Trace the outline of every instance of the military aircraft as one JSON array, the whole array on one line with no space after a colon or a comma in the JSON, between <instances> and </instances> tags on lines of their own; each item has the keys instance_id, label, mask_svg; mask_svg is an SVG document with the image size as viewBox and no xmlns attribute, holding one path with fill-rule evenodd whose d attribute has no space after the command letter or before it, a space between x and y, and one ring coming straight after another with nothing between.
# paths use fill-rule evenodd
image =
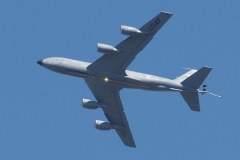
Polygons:
<instances>
[{"instance_id":1,"label":"military aircraft","mask_svg":"<svg viewBox=\"0 0 240 160\"><path fill-rule=\"evenodd\" d=\"M120 97L119 91L124 88L140 89L154 91L164 91L179 92L187 103L191 110L196 111L200 111L198 93L204 94L209 93L206 89L206 85L205 84L202 91L198 90L200 86L210 72L212 68L208 67L203 67L199 70L191 69L186 73L179 77L173 80L152 75L126 70L126 69L131 63L139 52L153 39L153 37L158 31L170 18L173 14L166 12L162 12L138 29L133 27L121 25L120 30L121 34L127 35L127 38L114 47L109 45L98 43L97 46L97 51L104 54L104 55L92 63L85 62L59 57L47 58L37 61L38 64L52 71L73 76L79 77L84 79L97 101L86 99L82 99L82 107L89 109L94 109L101 108L109 122L107 122L100 120L96 120L94 125L96 129L105 130L115 129L115 130L125 145L131 147L136 147L123 107Z\"/></svg>"}]
</instances>

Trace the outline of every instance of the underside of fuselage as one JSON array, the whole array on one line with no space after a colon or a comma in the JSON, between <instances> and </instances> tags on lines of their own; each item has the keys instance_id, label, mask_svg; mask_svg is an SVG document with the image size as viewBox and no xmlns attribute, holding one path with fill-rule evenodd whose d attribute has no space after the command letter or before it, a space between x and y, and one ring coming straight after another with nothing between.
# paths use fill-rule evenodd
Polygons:
<instances>
[{"instance_id":1,"label":"underside of fuselage","mask_svg":"<svg viewBox=\"0 0 240 160\"><path fill-rule=\"evenodd\" d=\"M192 69L177 78L173 80L157 76L126 70L139 53L152 40L154 36L170 18L172 14L168 12L161 12L139 28L121 25L120 30L121 34L127 35L128 37L115 46L99 43L97 45L97 51L104 54L92 63L84 62L65 58L55 57L40 60L36 63L52 71L63 74L83 78L89 88L93 94L96 100L84 99L82 101L82 107L89 109L94 109L101 108L109 122L100 120L96 120L94 124L95 129L106 130L115 129L115 130L125 145L131 147L136 147L127 119L121 100L119 92L123 88L139 89L153 91L163 91L180 92L180 93L192 111L200 111L200 106L198 94L199 93L203 94L208 93L221 98L222 97L208 92L206 85L203 85L203 91L198 90L200 86L212 69L212 68L205 66L198 70Z\"/></svg>"},{"instance_id":2,"label":"underside of fuselage","mask_svg":"<svg viewBox=\"0 0 240 160\"><path fill-rule=\"evenodd\" d=\"M91 63L79 61L74 60L70 59L55 57L51 58L49 58L43 59L38 61L39 64L48 69L55 72L68 75L86 79L90 79L98 83L102 83L104 85L109 85L114 87L123 88L141 89L145 90L156 91L178 91L184 88L181 84L177 83L172 80L152 75L127 70L125 71L126 75L121 75L113 73L108 73L99 71L95 72L90 70L87 68Z\"/></svg>"}]
</instances>

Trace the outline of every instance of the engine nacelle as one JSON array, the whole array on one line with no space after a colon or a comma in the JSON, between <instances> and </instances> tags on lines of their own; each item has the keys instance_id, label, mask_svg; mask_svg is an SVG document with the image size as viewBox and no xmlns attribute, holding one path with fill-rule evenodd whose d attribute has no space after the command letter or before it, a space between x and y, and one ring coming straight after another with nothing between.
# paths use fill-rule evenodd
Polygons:
<instances>
[{"instance_id":1,"label":"engine nacelle","mask_svg":"<svg viewBox=\"0 0 240 160\"><path fill-rule=\"evenodd\" d=\"M83 99L82 102L82 107L89 109L96 109L102 106L101 105L101 104L97 102L87 99Z\"/></svg>"},{"instance_id":2,"label":"engine nacelle","mask_svg":"<svg viewBox=\"0 0 240 160\"><path fill-rule=\"evenodd\" d=\"M111 54L117 52L118 52L120 51L115 48L115 47L105 44L98 43L97 46L97 51L101 53L107 54Z\"/></svg>"},{"instance_id":3,"label":"engine nacelle","mask_svg":"<svg viewBox=\"0 0 240 160\"><path fill-rule=\"evenodd\" d=\"M98 120L96 120L94 124L94 127L99 130L106 130L104 131L108 130L113 129L113 127L109 122Z\"/></svg>"},{"instance_id":4,"label":"engine nacelle","mask_svg":"<svg viewBox=\"0 0 240 160\"><path fill-rule=\"evenodd\" d=\"M128 26L121 25L120 30L121 34L127 35L130 36L137 36L139 34L143 34L143 32L142 32L136 28Z\"/></svg>"}]
</instances>

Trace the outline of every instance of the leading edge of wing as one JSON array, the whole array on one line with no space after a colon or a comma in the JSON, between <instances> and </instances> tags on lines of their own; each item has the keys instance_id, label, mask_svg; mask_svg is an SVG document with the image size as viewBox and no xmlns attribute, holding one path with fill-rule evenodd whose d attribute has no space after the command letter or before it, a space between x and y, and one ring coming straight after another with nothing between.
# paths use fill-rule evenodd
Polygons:
<instances>
[{"instance_id":1,"label":"leading edge of wing","mask_svg":"<svg viewBox=\"0 0 240 160\"><path fill-rule=\"evenodd\" d=\"M110 123L118 126L122 126L124 128L115 128L115 130L121 139L124 144L125 145L131 147L136 147L130 128L128 124L127 118L124 111L120 97L119 92L122 88L118 88L104 84L101 82L97 82L93 80L85 79L84 79L94 96L99 103L102 103L107 105L109 107L103 107L102 110L103 110L106 117Z\"/></svg>"},{"instance_id":2,"label":"leading edge of wing","mask_svg":"<svg viewBox=\"0 0 240 160\"><path fill-rule=\"evenodd\" d=\"M125 71L126 69L131 63L135 58L138 53L145 48L146 45L151 41L153 37L165 23L169 20L172 15L171 13L165 12L161 12L141 27L140 30L145 32L144 34L140 34L136 36L130 36L121 42L117 45L115 47L121 51L116 53L110 54L105 54L98 59L90 65L87 68L93 71L98 70L120 74L125 75Z\"/></svg>"}]
</instances>

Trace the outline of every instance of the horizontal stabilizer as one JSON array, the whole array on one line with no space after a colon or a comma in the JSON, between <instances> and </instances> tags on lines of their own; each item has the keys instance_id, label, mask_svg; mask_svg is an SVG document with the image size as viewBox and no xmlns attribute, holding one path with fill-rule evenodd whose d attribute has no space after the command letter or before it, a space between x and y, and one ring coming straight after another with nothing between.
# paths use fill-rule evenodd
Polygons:
<instances>
[{"instance_id":1,"label":"horizontal stabilizer","mask_svg":"<svg viewBox=\"0 0 240 160\"><path fill-rule=\"evenodd\" d=\"M189 77L197 71L198 70L192 69L190 70L184 74L180 76L175 79L176 82L180 83Z\"/></svg>"},{"instance_id":2,"label":"horizontal stabilizer","mask_svg":"<svg viewBox=\"0 0 240 160\"><path fill-rule=\"evenodd\" d=\"M199 101L198 92L180 92L182 96L190 108L191 110L200 112L200 106Z\"/></svg>"},{"instance_id":3,"label":"horizontal stabilizer","mask_svg":"<svg viewBox=\"0 0 240 160\"><path fill-rule=\"evenodd\" d=\"M187 78L181 82L181 84L190 88L194 89L198 89L201 85L212 69L213 68L207 67L203 67L197 71Z\"/></svg>"}]
</instances>

